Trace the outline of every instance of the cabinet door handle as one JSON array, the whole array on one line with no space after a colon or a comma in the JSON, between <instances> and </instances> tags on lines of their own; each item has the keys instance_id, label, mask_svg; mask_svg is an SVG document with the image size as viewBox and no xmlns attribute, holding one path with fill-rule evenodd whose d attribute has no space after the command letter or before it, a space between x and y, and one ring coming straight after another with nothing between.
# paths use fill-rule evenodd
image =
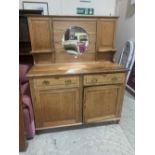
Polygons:
<instances>
[{"instance_id":1,"label":"cabinet door handle","mask_svg":"<svg viewBox=\"0 0 155 155\"><path fill-rule=\"evenodd\" d=\"M49 81L45 80L43 82L44 85L49 85Z\"/></svg>"},{"instance_id":2,"label":"cabinet door handle","mask_svg":"<svg viewBox=\"0 0 155 155\"><path fill-rule=\"evenodd\" d=\"M66 85L71 84L71 80L65 80L65 83Z\"/></svg>"},{"instance_id":3,"label":"cabinet door handle","mask_svg":"<svg viewBox=\"0 0 155 155\"><path fill-rule=\"evenodd\" d=\"M97 83L98 80L95 78L94 78L90 81L93 83Z\"/></svg>"}]
</instances>

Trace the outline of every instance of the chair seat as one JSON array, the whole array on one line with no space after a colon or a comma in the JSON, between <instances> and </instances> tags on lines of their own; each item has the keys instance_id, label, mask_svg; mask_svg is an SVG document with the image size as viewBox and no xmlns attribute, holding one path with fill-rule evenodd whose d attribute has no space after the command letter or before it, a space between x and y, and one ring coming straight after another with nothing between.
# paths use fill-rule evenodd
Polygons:
<instances>
[{"instance_id":1,"label":"chair seat","mask_svg":"<svg viewBox=\"0 0 155 155\"><path fill-rule=\"evenodd\" d=\"M21 88L22 99L24 115L25 129L26 127L26 134L28 139L33 138L35 134L35 126L33 110L31 98L30 90L27 76L26 75L28 71L29 70L31 65L25 64L20 64L19 71L20 80Z\"/></svg>"}]
</instances>

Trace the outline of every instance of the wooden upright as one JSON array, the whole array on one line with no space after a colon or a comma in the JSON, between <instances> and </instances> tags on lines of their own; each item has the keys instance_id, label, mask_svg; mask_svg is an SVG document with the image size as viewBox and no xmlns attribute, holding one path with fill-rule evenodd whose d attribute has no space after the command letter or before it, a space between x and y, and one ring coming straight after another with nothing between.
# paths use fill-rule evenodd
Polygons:
<instances>
[{"instance_id":1,"label":"wooden upright","mask_svg":"<svg viewBox=\"0 0 155 155\"><path fill-rule=\"evenodd\" d=\"M120 120L124 92L124 88L126 77L126 70L121 66L113 62L113 57L116 51L115 46L116 25L118 17L89 16L30 16L28 19L32 50L32 54L34 58L34 65L28 74L31 90L34 112L35 116L36 130L66 126L76 125L86 123L104 122L107 121ZM62 45L62 38L66 30L71 26L75 26L83 28L87 32L89 40L89 45L85 53L77 58L72 55L69 55L64 49Z\"/></svg>"}]
</instances>

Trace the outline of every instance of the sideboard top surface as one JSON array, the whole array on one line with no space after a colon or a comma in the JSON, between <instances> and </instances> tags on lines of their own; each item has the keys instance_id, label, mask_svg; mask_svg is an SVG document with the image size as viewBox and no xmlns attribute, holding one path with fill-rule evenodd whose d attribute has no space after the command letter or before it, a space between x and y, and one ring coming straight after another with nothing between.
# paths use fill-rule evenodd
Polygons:
<instances>
[{"instance_id":1,"label":"sideboard top surface","mask_svg":"<svg viewBox=\"0 0 155 155\"><path fill-rule=\"evenodd\" d=\"M40 77L44 76L61 75L73 75L82 74L97 73L120 72L126 72L127 70L121 66L112 62L108 61L90 61L92 62L68 63L60 63L44 65L34 65L28 73L27 77Z\"/></svg>"},{"instance_id":2,"label":"sideboard top surface","mask_svg":"<svg viewBox=\"0 0 155 155\"><path fill-rule=\"evenodd\" d=\"M84 15L78 16L80 15L71 15L73 16L69 15L62 15L64 16L60 15L43 15L45 16L41 15L34 15L30 14L32 15L26 15L29 17L43 17L47 18L45 17L59 18L116 18L116 19L120 17L118 16L98 16Z\"/></svg>"}]
</instances>

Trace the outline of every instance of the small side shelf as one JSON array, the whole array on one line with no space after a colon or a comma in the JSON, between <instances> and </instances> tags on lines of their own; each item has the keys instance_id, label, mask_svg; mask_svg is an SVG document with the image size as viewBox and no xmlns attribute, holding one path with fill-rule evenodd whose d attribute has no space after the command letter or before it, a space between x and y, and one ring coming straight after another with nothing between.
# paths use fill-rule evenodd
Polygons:
<instances>
[{"instance_id":1,"label":"small side shelf","mask_svg":"<svg viewBox=\"0 0 155 155\"><path fill-rule=\"evenodd\" d=\"M43 49L41 50L34 50L29 53L32 55L33 55L35 65L36 64L49 64L54 62L54 50L48 49Z\"/></svg>"},{"instance_id":2,"label":"small side shelf","mask_svg":"<svg viewBox=\"0 0 155 155\"><path fill-rule=\"evenodd\" d=\"M118 50L115 48L99 48L97 52L116 52Z\"/></svg>"},{"instance_id":3,"label":"small side shelf","mask_svg":"<svg viewBox=\"0 0 155 155\"><path fill-rule=\"evenodd\" d=\"M96 53L96 60L100 60L98 61L103 60L109 60L113 62L113 58L115 53L116 53L117 50L114 48L99 48Z\"/></svg>"}]
</instances>

